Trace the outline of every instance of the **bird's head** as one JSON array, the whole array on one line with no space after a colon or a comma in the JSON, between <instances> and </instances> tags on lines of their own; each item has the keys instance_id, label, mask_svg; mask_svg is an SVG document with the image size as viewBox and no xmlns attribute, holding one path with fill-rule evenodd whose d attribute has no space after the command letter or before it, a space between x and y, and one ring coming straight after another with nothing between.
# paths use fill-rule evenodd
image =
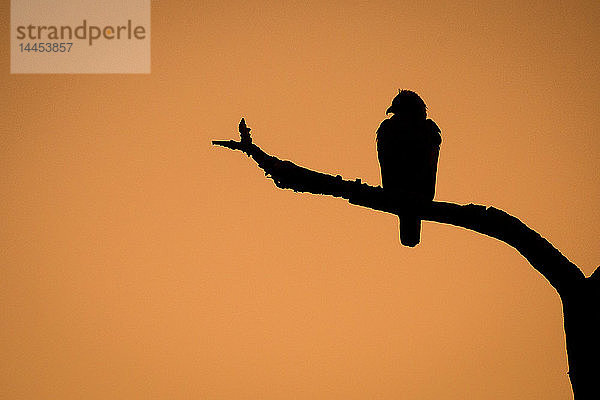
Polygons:
<instances>
[{"instance_id":1,"label":"bird's head","mask_svg":"<svg viewBox=\"0 0 600 400\"><path fill-rule=\"evenodd\" d=\"M393 113L402 117L427 119L427 108L424 102L417 93L409 90L400 90L393 100L391 106L387 109L386 114Z\"/></svg>"}]
</instances>

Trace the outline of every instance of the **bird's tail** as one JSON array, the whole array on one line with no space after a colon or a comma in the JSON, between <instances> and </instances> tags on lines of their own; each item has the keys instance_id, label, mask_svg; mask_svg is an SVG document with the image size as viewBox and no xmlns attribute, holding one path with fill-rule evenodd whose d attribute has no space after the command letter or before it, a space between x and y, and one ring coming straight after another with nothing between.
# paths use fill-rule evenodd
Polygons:
<instances>
[{"instance_id":1,"label":"bird's tail","mask_svg":"<svg viewBox=\"0 0 600 400\"><path fill-rule=\"evenodd\" d=\"M415 216L402 216L399 220L400 224L399 228L400 234L400 241L403 246L413 247L420 243L421 219Z\"/></svg>"}]
</instances>

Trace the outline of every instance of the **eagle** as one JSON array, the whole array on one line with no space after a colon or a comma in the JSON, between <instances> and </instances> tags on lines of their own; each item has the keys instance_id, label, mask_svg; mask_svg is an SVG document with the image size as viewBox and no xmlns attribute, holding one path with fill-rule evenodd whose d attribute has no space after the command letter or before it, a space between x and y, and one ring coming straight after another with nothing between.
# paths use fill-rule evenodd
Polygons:
<instances>
[{"instance_id":1,"label":"eagle","mask_svg":"<svg viewBox=\"0 0 600 400\"><path fill-rule=\"evenodd\" d=\"M384 119L378 128L376 138L378 159L380 166L383 191L390 198L403 204L399 217L400 223L400 240L403 246L415 247L420 241L421 220L418 215L417 208L420 203L432 201L434 197L438 160L441 141L440 129L434 121L427 118L427 108L424 102L418 94L409 90L399 90L385 114L393 114L390 118Z\"/></svg>"}]
</instances>

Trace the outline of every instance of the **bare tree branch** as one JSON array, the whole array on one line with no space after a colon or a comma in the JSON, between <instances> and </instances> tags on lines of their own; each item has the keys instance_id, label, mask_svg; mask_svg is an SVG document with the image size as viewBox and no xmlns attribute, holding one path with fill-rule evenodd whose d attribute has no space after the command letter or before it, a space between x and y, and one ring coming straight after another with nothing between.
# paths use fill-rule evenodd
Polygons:
<instances>
[{"instance_id":1,"label":"bare tree branch","mask_svg":"<svg viewBox=\"0 0 600 400\"><path fill-rule=\"evenodd\" d=\"M560 294L585 278L581 270L564 256L545 239L518 219L499 209L474 204L462 205L451 203L434 201L421 203L419 212L422 219L462 227L500 240L513 247L526 258L531 265L545 277ZM345 180L339 175L335 176L313 171L295 164L289 161L281 160L266 153L251 141L248 129L243 118L239 125L243 140L213 141L212 144L243 152L254 159L258 165L275 184L279 188L322 195L328 195L347 199L350 203L385 212L398 215L402 213L403 204L386 197L382 187L375 187L362 183L360 179L353 181Z\"/></svg>"},{"instance_id":2,"label":"bare tree branch","mask_svg":"<svg viewBox=\"0 0 600 400\"><path fill-rule=\"evenodd\" d=\"M421 219L458 226L498 239L513 247L526 258L531 265L547 279L560 295L563 306L566 344L569 366L569 376L572 386L575 400L600 399L600 388L598 384L597 369L600 351L597 339L600 335L598 327L598 311L600 303L600 266L587 280L579 268L572 263L545 239L518 219L499 209L473 204L465 205L443 202L421 202L408 196L402 199L393 199L380 188L363 184L359 178L354 181L343 180L341 176L334 176L317 172L277 158L266 153L252 142L249 129L242 118L239 129L241 134L241 141L214 141L212 144L243 152L253 158L269 178L273 179L277 187L303 192L346 198L350 203L393 214L402 215L403 208L409 201L413 212L416 203L420 209L416 210Z\"/></svg>"}]
</instances>

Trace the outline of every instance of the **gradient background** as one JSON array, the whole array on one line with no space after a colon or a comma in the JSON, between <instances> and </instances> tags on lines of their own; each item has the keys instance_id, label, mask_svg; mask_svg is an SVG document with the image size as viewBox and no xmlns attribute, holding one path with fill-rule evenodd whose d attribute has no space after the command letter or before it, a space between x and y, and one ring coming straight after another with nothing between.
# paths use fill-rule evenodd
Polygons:
<instances>
[{"instance_id":1,"label":"gradient background","mask_svg":"<svg viewBox=\"0 0 600 400\"><path fill-rule=\"evenodd\" d=\"M398 88L411 88L422 95L443 134L436 199L493 205L517 216L547 238L589 276L600 260L600 229L598 172L600 77L599 63L600 7L599 2L440 2L420 6L395 2L177 2L152 2L152 73L148 75L9 75L9 2L2 2L0 181L0 311L0 398L10 399L570 399L560 300L552 288L516 251L501 242L456 227L424 223L421 245L413 250L399 246L396 218L335 199L278 190L246 156L209 145L211 139L237 138L237 123L245 115L255 140L265 151L317 170L380 184L374 133Z\"/></svg>"}]
</instances>

